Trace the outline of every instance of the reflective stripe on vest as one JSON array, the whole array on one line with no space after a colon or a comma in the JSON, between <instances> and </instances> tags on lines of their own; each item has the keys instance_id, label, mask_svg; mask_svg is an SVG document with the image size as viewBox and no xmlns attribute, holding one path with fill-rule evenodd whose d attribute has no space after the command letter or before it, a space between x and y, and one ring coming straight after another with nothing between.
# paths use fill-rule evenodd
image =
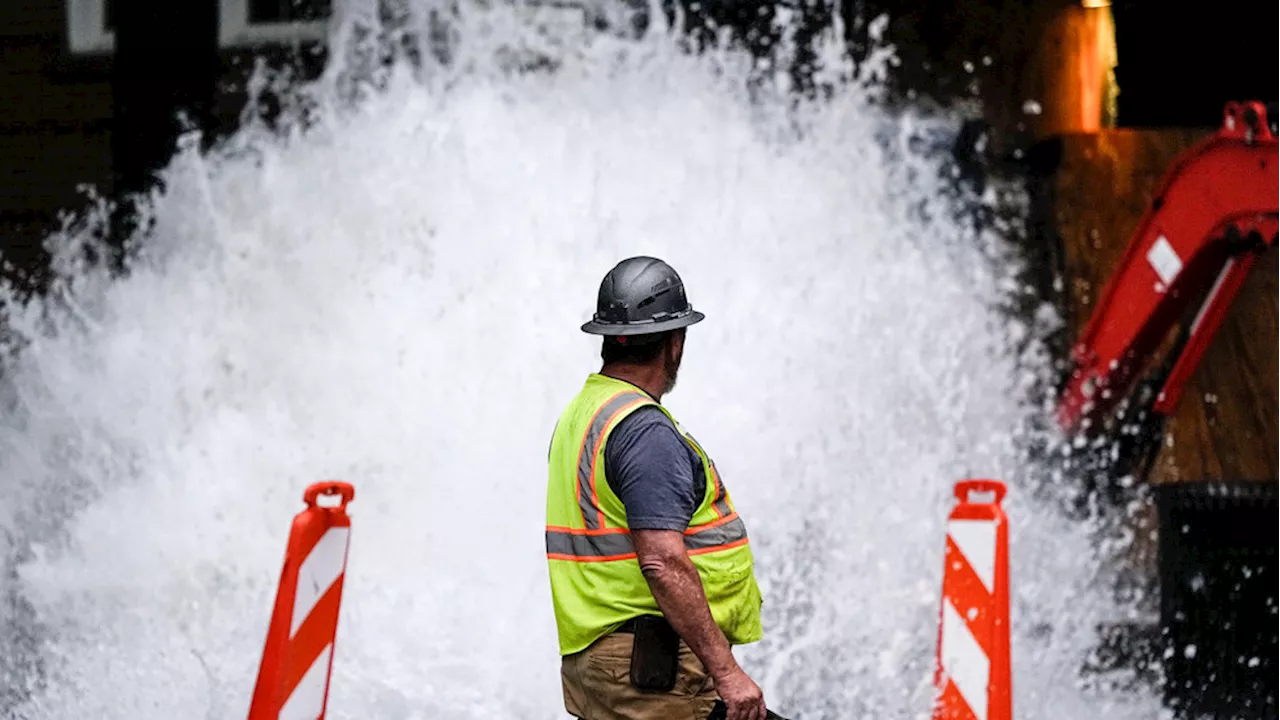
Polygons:
<instances>
[{"instance_id":1,"label":"reflective stripe on vest","mask_svg":"<svg viewBox=\"0 0 1280 720\"><path fill-rule=\"evenodd\" d=\"M640 393L624 391L609 399L593 417L580 447L578 456L576 494L585 529L547 526L546 531L546 546L548 559L593 562L633 559L637 556L627 528L607 528L596 490L596 479L599 474L598 460L605 432L619 415L641 404L653 404L652 399ZM712 476L705 481L715 483L715 497L712 506L718 519L709 523L689 527L684 534L684 543L690 555L731 548L748 542L745 525L728 504L723 484L713 462L708 461ZM706 456L692 437L682 431L681 435L696 446L700 455Z\"/></svg>"},{"instance_id":2,"label":"reflective stripe on vest","mask_svg":"<svg viewBox=\"0 0 1280 720\"><path fill-rule=\"evenodd\" d=\"M592 562L633 559L637 556L628 530L619 528L596 532L564 528L548 527L546 533L547 556L551 559ZM690 528L684 532L684 544L689 554L696 554L734 547L747 541L745 525L737 513L714 523Z\"/></svg>"}]
</instances>

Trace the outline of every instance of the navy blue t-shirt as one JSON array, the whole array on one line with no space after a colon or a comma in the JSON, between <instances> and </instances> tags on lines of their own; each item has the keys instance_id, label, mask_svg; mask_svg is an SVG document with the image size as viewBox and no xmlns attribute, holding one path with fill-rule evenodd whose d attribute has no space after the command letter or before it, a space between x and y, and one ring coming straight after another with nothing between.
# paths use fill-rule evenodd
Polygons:
<instances>
[{"instance_id":1,"label":"navy blue t-shirt","mask_svg":"<svg viewBox=\"0 0 1280 720\"><path fill-rule=\"evenodd\" d=\"M633 412L621 421L609 435L604 454L606 476L610 487L623 503L627 513L628 526L632 529L667 530L685 531L706 490L706 480L700 457L679 432L669 417L657 407L645 406Z\"/></svg>"}]
</instances>

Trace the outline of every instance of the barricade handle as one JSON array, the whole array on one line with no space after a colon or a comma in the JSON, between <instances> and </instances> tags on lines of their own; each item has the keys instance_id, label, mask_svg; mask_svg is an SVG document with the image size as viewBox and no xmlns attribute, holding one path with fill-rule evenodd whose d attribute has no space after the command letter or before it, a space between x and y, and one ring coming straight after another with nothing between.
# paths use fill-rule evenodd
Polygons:
<instances>
[{"instance_id":1,"label":"barricade handle","mask_svg":"<svg viewBox=\"0 0 1280 720\"><path fill-rule=\"evenodd\" d=\"M1007 492L1006 484L997 480L983 479L972 479L957 482L954 488L955 497L961 504L970 505L986 505L991 504L999 506L1002 502ZM969 494L976 493L993 493L995 497L994 502L971 503Z\"/></svg>"},{"instance_id":2,"label":"barricade handle","mask_svg":"<svg viewBox=\"0 0 1280 720\"><path fill-rule=\"evenodd\" d=\"M311 484L305 491L303 499L309 509L318 507L329 510L345 511L346 505L354 499L354 488L351 484L339 481L325 481ZM318 506L318 499L321 495L326 496L340 496L340 503L336 506Z\"/></svg>"}]
</instances>

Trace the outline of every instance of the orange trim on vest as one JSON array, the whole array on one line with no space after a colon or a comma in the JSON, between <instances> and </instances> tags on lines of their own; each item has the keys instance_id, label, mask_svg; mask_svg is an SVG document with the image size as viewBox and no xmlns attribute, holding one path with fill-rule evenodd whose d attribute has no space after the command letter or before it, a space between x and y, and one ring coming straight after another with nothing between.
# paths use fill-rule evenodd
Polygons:
<instances>
[{"instance_id":1,"label":"orange trim on vest","mask_svg":"<svg viewBox=\"0 0 1280 720\"><path fill-rule=\"evenodd\" d=\"M607 432L601 432L597 438L591 454L590 486L591 492L591 505L595 510L597 517L597 526L602 529L607 527L605 517L600 505L596 485L596 479L598 472L600 450L607 436ZM603 427L608 429L619 415L630 410L638 405L652 403L652 399L641 397L615 411L605 422ZM610 402L625 394L629 394L633 391L622 391L610 398L592 420L592 425ZM589 524L584 514L584 526ZM584 435L584 446L587 438Z\"/></svg>"}]
</instances>

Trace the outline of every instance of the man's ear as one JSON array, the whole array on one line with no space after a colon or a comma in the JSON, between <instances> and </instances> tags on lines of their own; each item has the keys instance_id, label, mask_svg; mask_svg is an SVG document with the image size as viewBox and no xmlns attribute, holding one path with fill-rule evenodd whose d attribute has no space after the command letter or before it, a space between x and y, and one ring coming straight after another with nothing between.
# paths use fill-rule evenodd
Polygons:
<instances>
[{"instance_id":1,"label":"man's ear","mask_svg":"<svg viewBox=\"0 0 1280 720\"><path fill-rule=\"evenodd\" d=\"M668 339L668 349L671 359L680 356L682 352L685 339L685 332L683 328L672 332Z\"/></svg>"}]
</instances>

